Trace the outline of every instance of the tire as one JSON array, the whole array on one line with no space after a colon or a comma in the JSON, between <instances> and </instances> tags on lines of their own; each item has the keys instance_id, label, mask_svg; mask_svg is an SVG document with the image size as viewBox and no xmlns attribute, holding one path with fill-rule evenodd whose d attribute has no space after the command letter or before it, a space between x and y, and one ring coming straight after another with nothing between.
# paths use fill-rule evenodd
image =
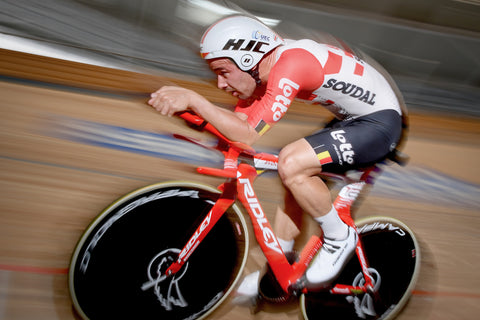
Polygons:
<instances>
[{"instance_id":1,"label":"tire","mask_svg":"<svg viewBox=\"0 0 480 320\"><path fill-rule=\"evenodd\" d=\"M365 249L365 253L369 264L369 270L375 280L375 288L378 293L376 301L370 293L354 296L334 295L327 291L315 293L311 292L301 296L300 301L303 317L310 320L319 319L394 319L406 304L415 286L420 268L420 254L419 245L412 231L404 224L396 219L385 217L370 217L358 221L356 224ZM363 277L358 259L354 256L342 272L335 283L361 285L363 281Z\"/></svg>"},{"instance_id":2,"label":"tire","mask_svg":"<svg viewBox=\"0 0 480 320\"><path fill-rule=\"evenodd\" d=\"M248 230L243 216L236 205L231 206L202 242L183 267L176 275L161 282L156 281L165 269L176 257L219 196L215 189L202 185L184 182L172 182L152 185L135 191L123 197L105 209L90 225L80 239L71 259L69 275L69 288L75 310L84 319L202 319L211 313L224 301L239 279L246 262L248 253Z\"/></svg>"}]
</instances>

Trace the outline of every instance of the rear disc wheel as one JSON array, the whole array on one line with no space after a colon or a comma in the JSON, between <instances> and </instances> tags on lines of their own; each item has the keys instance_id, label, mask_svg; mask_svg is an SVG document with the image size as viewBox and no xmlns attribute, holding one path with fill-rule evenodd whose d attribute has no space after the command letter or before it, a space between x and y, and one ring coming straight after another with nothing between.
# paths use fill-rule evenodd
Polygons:
<instances>
[{"instance_id":1,"label":"rear disc wheel","mask_svg":"<svg viewBox=\"0 0 480 320\"><path fill-rule=\"evenodd\" d=\"M356 222L357 228L365 250L365 254L369 265L369 270L374 279L376 294L346 295L335 295L328 292L312 292L302 295L300 300L302 312L305 319L393 319L406 304L416 283L420 267L420 255L419 246L414 234L405 224L393 218L385 217L369 217ZM354 256L347 265L335 283L351 285L361 285L365 283L358 259Z\"/></svg>"}]
</instances>

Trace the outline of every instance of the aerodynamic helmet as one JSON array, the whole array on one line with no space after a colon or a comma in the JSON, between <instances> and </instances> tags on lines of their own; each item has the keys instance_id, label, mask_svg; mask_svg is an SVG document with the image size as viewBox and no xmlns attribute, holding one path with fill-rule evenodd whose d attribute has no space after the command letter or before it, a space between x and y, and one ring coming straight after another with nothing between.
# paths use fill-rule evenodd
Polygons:
<instances>
[{"instance_id":1,"label":"aerodynamic helmet","mask_svg":"<svg viewBox=\"0 0 480 320\"><path fill-rule=\"evenodd\" d=\"M225 18L213 24L206 30L201 39L200 48L201 55L204 59L225 58L231 58L242 71L249 71L253 69L267 53L283 43L283 39L272 30L257 19L239 15Z\"/></svg>"}]
</instances>

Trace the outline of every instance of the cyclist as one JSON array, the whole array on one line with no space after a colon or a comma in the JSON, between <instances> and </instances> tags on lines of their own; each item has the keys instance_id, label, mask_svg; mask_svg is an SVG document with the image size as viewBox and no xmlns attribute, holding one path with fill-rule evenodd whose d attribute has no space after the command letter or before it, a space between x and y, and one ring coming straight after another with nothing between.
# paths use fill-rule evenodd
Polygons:
<instances>
[{"instance_id":1,"label":"cyclist","mask_svg":"<svg viewBox=\"0 0 480 320\"><path fill-rule=\"evenodd\" d=\"M325 107L333 113L336 119L325 129L286 145L279 154L278 172L286 189L284 207L276 210L275 231L284 252L291 251L301 228L301 216L304 211L310 214L319 224L323 232L324 244L306 273L307 283L311 286L325 287L337 277L355 249L358 234L341 220L332 202L329 189L318 175L321 171L344 171L372 164L385 158L397 146L402 134L402 100L395 94L396 89L382 73L353 54L332 46L308 40L284 40L272 30L254 18L245 16L230 16L215 23L203 34L200 45L201 54L217 77L217 86L239 99L234 111L215 106L196 92L180 87L165 86L152 94L148 103L163 115L171 116L177 112L191 109L209 122L228 138L232 140L252 144L284 116L294 98Z\"/></svg>"}]
</instances>

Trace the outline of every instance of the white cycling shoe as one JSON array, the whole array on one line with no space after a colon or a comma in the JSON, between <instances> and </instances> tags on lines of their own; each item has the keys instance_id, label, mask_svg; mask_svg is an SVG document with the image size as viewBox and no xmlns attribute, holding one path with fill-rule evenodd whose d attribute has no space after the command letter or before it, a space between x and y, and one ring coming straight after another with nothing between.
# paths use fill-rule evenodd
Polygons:
<instances>
[{"instance_id":1,"label":"white cycling shoe","mask_svg":"<svg viewBox=\"0 0 480 320\"><path fill-rule=\"evenodd\" d=\"M349 225L347 238L343 240L333 240L328 238L324 238L324 242L321 249L309 267L306 273L307 287L312 288L322 288L331 284L339 275L355 251L356 245L358 240L358 236L354 229Z\"/></svg>"}]
</instances>

